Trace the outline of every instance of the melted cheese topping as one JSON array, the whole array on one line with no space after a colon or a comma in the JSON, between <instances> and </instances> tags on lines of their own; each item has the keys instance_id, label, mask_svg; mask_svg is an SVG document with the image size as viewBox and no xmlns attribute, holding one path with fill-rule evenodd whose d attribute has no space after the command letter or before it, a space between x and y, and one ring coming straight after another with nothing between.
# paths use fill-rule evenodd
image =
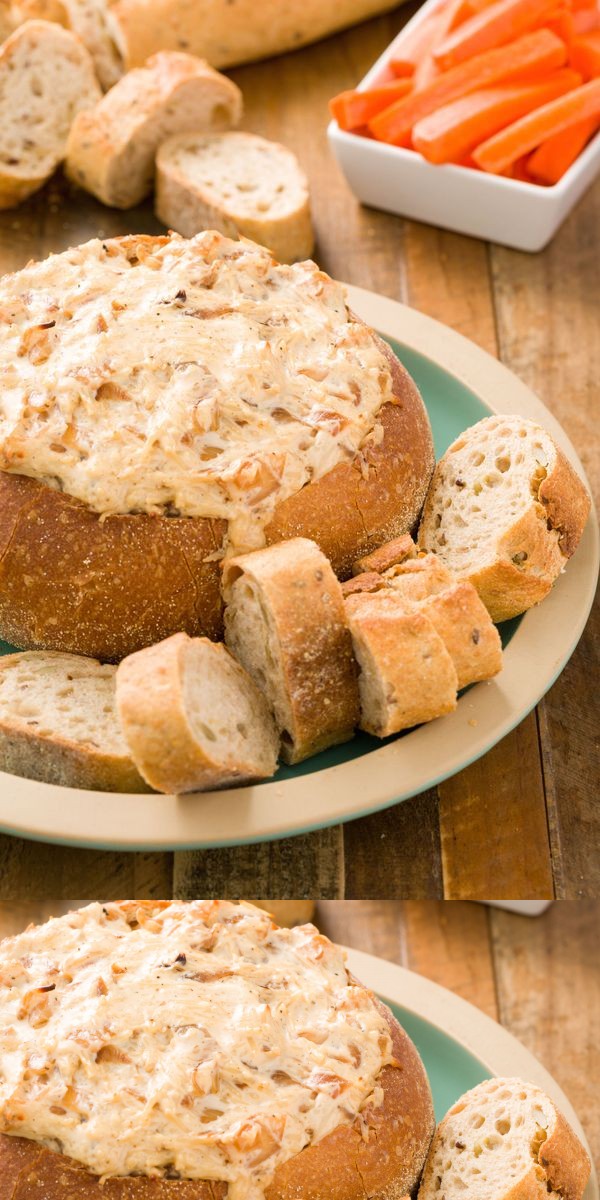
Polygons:
<instances>
[{"instance_id":1,"label":"melted cheese topping","mask_svg":"<svg viewBox=\"0 0 600 1200\"><path fill-rule=\"evenodd\" d=\"M30 475L79 499L101 514L143 512L227 519L231 539L238 549L263 544L261 531L278 503L341 463L353 459L368 437L381 439L378 411L393 398L391 374L371 332L349 314L342 289L311 262L278 266L267 251L247 241L234 242L215 233L204 233L188 241L174 234L161 244L132 239L124 243L93 241L32 266L4 280L0 295L0 469Z\"/></svg>"},{"instance_id":2,"label":"melted cheese topping","mask_svg":"<svg viewBox=\"0 0 600 1200\"><path fill-rule=\"evenodd\" d=\"M342 1124L353 1122L366 1104L381 1103L380 1071L392 1058L388 1026L365 989L348 981L342 952L309 925L291 930L276 928L267 914L249 905L214 900L140 907L134 902L90 906L3 942L0 948L0 1131L26 1137L71 1156L100 1176L143 1175L228 1181L230 1200L260 1197L278 1165Z\"/></svg>"}]
</instances>

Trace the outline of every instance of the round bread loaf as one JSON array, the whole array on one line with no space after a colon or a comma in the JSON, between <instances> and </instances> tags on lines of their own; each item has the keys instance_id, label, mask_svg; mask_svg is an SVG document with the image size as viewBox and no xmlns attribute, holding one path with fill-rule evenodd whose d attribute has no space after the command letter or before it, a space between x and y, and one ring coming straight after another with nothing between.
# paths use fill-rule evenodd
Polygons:
<instances>
[{"instance_id":1,"label":"round bread loaf","mask_svg":"<svg viewBox=\"0 0 600 1200\"><path fill-rule=\"evenodd\" d=\"M224 555L299 535L316 541L341 577L349 576L354 559L415 526L435 464L430 427L417 387L389 348L347 309L342 288L310 262L280 267L263 248L208 232L188 241L178 237L128 237L85 244L6 278L0 287L5 323L0 365L4 388L0 395L0 637L21 648L61 650L113 661L179 631L218 638L223 630L219 564Z\"/></svg>"},{"instance_id":2,"label":"round bread loaf","mask_svg":"<svg viewBox=\"0 0 600 1200\"><path fill-rule=\"evenodd\" d=\"M12 1068L27 1037L27 1023L35 1025L39 1070L50 1072L31 1083L31 1071L20 1080L12 1069L10 1095L0 1095L0 1147L0 1200L103 1200L324 1200L400 1200L414 1190L419 1180L435 1126L430 1089L416 1049L389 1010L344 970L342 953L310 925L283 931L252 905L216 901L155 903L147 901L92 906L6 941L0 949L0 971L11 973L20 1009L7 1051ZM128 971L138 992L135 1031L118 1009L127 995ZM107 1168L122 1151L138 1174L93 1173L89 1159ZM24 977L42 963L54 982L32 997ZM174 1167L160 1168L171 1153L177 1162L191 1162L190 1176L208 1162L212 1179L188 1178ZM191 1024L180 1025L181 997L196 993L201 1011L189 1009ZM78 1010L78 992L84 997L85 1029L67 1029ZM68 1147L83 1147L79 1162L59 1152L60 1129ZM123 1124L123 1139L114 1133L128 1102L137 1128ZM219 1006L235 1005L236 1021L219 1025ZM68 1054L57 1033L70 1034L82 1056ZM143 1006L153 987L156 995L151 1021ZM50 1048L61 1047L61 1066L57 1077ZM145 1176L139 1161L146 1152L155 1177ZM153 1105L143 1104L142 1088L156 1089ZM186 1038L203 1043L204 1058L195 1045L186 1059ZM236 1094L235 1081L241 1071L249 1081ZM197 1136L197 1129L207 1131L208 1151ZM128 1072L135 1101L126 1102ZM100 975L99 999L90 983ZM104 1118L109 1122L105 1137L98 1139ZM194 1133L186 1146L185 1120ZM51 1104L63 1085L64 1101ZM70 979L67 995L62 991L66 971ZM60 1026L61 1001L68 1009ZM20 1128L35 1137L13 1136ZM147 979L138 983L145 962Z\"/></svg>"}]
</instances>

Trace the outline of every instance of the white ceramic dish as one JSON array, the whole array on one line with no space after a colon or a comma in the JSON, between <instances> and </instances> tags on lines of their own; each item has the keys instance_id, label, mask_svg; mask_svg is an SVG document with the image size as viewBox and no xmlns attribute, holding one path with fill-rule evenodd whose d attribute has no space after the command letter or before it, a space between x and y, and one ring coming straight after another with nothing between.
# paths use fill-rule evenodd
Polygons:
<instances>
[{"instance_id":1,"label":"white ceramic dish","mask_svg":"<svg viewBox=\"0 0 600 1200\"><path fill-rule=\"evenodd\" d=\"M348 949L348 968L384 1000L400 1010L397 1014L420 1051L430 1076L438 1120L465 1088L488 1076L515 1076L538 1085L555 1101L589 1151L589 1146L576 1113L564 1093L549 1073L527 1049L505 1029L475 1007L434 982L396 965L362 952ZM599 1200L600 1194L596 1169L592 1164L592 1173L583 1200ZM462 1061L460 1049L478 1061L479 1066ZM455 1073L456 1082L448 1075Z\"/></svg>"},{"instance_id":2,"label":"white ceramic dish","mask_svg":"<svg viewBox=\"0 0 600 1200\"><path fill-rule=\"evenodd\" d=\"M551 187L542 187L453 165L433 166L415 152L342 131L334 120L327 129L330 144L351 188L362 203L420 221L530 252L540 251L549 241L600 170L600 131L559 182ZM358 85L361 90L392 78L389 64L402 31ZM418 24L439 4L439 0L427 0L405 28Z\"/></svg>"},{"instance_id":3,"label":"white ceramic dish","mask_svg":"<svg viewBox=\"0 0 600 1200\"><path fill-rule=\"evenodd\" d=\"M518 724L551 686L575 648L591 610L598 572L599 540L597 520L592 514L580 545L567 570L543 604L528 613L518 625L505 651L503 672L494 680L464 692L454 713L383 744L360 738L295 768L285 768L273 781L251 787L187 796L133 795L77 790L40 783L0 773L0 831L42 840L112 849L180 849L239 844L292 835L359 817L420 793L480 757ZM419 377L425 400L435 408L437 452L442 452L453 436L489 411L512 412L537 420L550 431L582 475L584 470L566 436L552 415L526 386L496 360L454 331L407 307L352 286L347 292L351 307L372 326L398 343L400 353Z\"/></svg>"}]
</instances>

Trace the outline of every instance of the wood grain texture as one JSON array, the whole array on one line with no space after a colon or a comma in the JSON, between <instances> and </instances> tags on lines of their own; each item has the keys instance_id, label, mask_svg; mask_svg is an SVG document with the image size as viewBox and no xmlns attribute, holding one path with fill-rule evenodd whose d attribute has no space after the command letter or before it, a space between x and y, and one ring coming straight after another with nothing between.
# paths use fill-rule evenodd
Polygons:
<instances>
[{"instance_id":1,"label":"wood grain texture","mask_svg":"<svg viewBox=\"0 0 600 1200\"><path fill-rule=\"evenodd\" d=\"M341 827L334 827L306 835L248 846L201 851L178 852L174 856L173 895L178 899L215 898L250 898L255 895L279 899L286 898L341 897L344 886L344 850Z\"/></svg>"},{"instance_id":2,"label":"wood grain texture","mask_svg":"<svg viewBox=\"0 0 600 1200\"><path fill-rule=\"evenodd\" d=\"M136 898L160 899L172 894L172 855L156 853L119 853L61 847L0 835L0 902L55 902L70 900L73 896L86 897L88 901L101 899Z\"/></svg>"},{"instance_id":3,"label":"wood grain texture","mask_svg":"<svg viewBox=\"0 0 600 1200\"><path fill-rule=\"evenodd\" d=\"M600 206L600 182L590 191L548 249L536 256L516 253L360 206L349 190L327 147L327 101L335 91L354 85L416 8L414 3L305 50L233 72L245 95L245 127L285 143L296 151L311 183L319 263L335 276L411 304L458 330L523 375L564 423L598 488L600 476L596 411L600 356L597 315L600 307L600 280L596 265ZM266 844L176 857L175 881L182 894L251 894L368 897L531 897L600 895L600 806L596 803L600 773L597 746L598 701L589 685L597 659L599 609L568 668L538 710L496 750L439 788L440 806L434 791L331 833L286 841L278 850ZM110 209L70 187L59 175L44 191L17 210L0 213L0 271L17 270L28 260L94 237L161 230L149 204L125 213ZM0 868L15 895L62 895L72 881L79 894L133 887L138 895L155 895L171 887L172 863L169 855L134 856L69 850L2 839L0 843Z\"/></svg>"}]
</instances>

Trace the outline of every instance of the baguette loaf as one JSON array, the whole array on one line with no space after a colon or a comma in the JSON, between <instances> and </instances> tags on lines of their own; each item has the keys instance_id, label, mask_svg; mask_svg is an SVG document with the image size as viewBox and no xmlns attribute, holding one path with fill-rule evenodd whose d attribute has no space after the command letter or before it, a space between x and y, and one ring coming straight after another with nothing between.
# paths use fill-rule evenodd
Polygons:
<instances>
[{"instance_id":1,"label":"baguette loaf","mask_svg":"<svg viewBox=\"0 0 600 1200\"><path fill-rule=\"evenodd\" d=\"M590 498L583 484L551 436L533 422L516 416L496 415L483 420L460 435L437 465L421 518L419 541L424 548L435 553L460 579L472 581L494 621L502 621L515 616L544 599L578 545L590 508Z\"/></svg>"},{"instance_id":2,"label":"baguette loaf","mask_svg":"<svg viewBox=\"0 0 600 1200\"><path fill-rule=\"evenodd\" d=\"M249 905L212 900L189 903L128 901L93 905L6 940L0 947L0 978L11 985L0 988L0 1200L225 1200L234 1196L270 1200L365 1200L399 1200L416 1188L434 1128L431 1094L419 1054L390 1011L345 970L343 953L310 925L280 930L265 913ZM48 1071L43 1088L28 1065L32 1040Z\"/></svg>"},{"instance_id":3,"label":"baguette loaf","mask_svg":"<svg viewBox=\"0 0 600 1200\"><path fill-rule=\"evenodd\" d=\"M155 55L141 68L129 72L107 93L91 111L81 114L71 127L67 148L66 172L73 181L100 199L104 204L123 209L135 206L150 192L153 184L156 152L161 143L173 134L191 130L197 133L228 128L238 123L242 109L241 93L235 84L192 55L163 51Z\"/></svg>"},{"instance_id":4,"label":"baguette loaf","mask_svg":"<svg viewBox=\"0 0 600 1200\"><path fill-rule=\"evenodd\" d=\"M433 1141L419 1190L419 1200L477 1200L549 1200L581 1200L590 1174L590 1162L586 1151L554 1103L538 1088L519 1079L495 1078L482 1083L463 1096L450 1110L439 1126Z\"/></svg>"},{"instance_id":5,"label":"baguette loaf","mask_svg":"<svg viewBox=\"0 0 600 1200\"><path fill-rule=\"evenodd\" d=\"M191 639L180 633L159 644L140 651L123 660L117 669L117 706L123 732L132 756L143 778L156 790L172 793L206 790L254 781L274 774L277 762L278 739L272 718L260 691L223 645L203 638Z\"/></svg>"},{"instance_id":6,"label":"baguette loaf","mask_svg":"<svg viewBox=\"0 0 600 1200\"><path fill-rule=\"evenodd\" d=\"M2 125L2 139L0 155L0 208L11 208L41 188L54 172L65 155L69 128L79 112L93 106L101 95L91 59L83 44L70 33L47 21L33 20L25 23L12 33L0 48L0 118Z\"/></svg>"},{"instance_id":7,"label":"baguette loaf","mask_svg":"<svg viewBox=\"0 0 600 1200\"><path fill-rule=\"evenodd\" d=\"M343 290L312 263L278 266L265 249L210 233L192 239L139 237L89 242L2 280L0 304L8 315L0 345L0 367L7 387L0 394L0 637L18 647L74 651L112 662L179 631L218 638L222 635L219 559L298 535L314 539L343 578L358 555L415 525L434 466L431 430L419 392L390 349L347 309ZM38 402L29 404L33 372Z\"/></svg>"},{"instance_id":8,"label":"baguette loaf","mask_svg":"<svg viewBox=\"0 0 600 1200\"><path fill-rule=\"evenodd\" d=\"M415 607L409 612L399 596L387 589L382 591L357 593L347 596L345 603L355 656L359 666L359 684L361 713L360 728L378 737L384 737L446 714L456 708L458 679L450 654L430 620Z\"/></svg>"},{"instance_id":9,"label":"baguette loaf","mask_svg":"<svg viewBox=\"0 0 600 1200\"><path fill-rule=\"evenodd\" d=\"M358 694L351 640L346 623L341 588L327 559L313 542L298 538L225 562L223 580L225 603L225 638L228 645L267 697L282 737L282 757L292 764L352 737L358 720Z\"/></svg>"},{"instance_id":10,"label":"baguette loaf","mask_svg":"<svg viewBox=\"0 0 600 1200\"><path fill-rule=\"evenodd\" d=\"M115 39L118 43L127 69L141 65L149 55L163 49L174 50L184 49L206 59L218 67L230 66L290 51L329 35L335 31L393 8L396 0L284 0L266 0L259 6L252 0L194 0L193 5L187 0L113 0L109 9Z\"/></svg>"},{"instance_id":11,"label":"baguette loaf","mask_svg":"<svg viewBox=\"0 0 600 1200\"><path fill-rule=\"evenodd\" d=\"M156 215L168 227L189 238L204 229L214 228L231 237L245 236L268 247L279 262L292 262L310 257L315 246L310 214L307 181L294 155L286 147L250 133L233 131L219 134L188 133L168 139L159 149L156 161Z\"/></svg>"},{"instance_id":12,"label":"baguette loaf","mask_svg":"<svg viewBox=\"0 0 600 1200\"><path fill-rule=\"evenodd\" d=\"M58 23L76 35L84 45L92 58L97 77L105 90L113 86L124 72L122 60L109 28L109 10L106 0L17 0L15 12L20 22L30 19L41 19Z\"/></svg>"},{"instance_id":13,"label":"baguette loaf","mask_svg":"<svg viewBox=\"0 0 600 1200\"><path fill-rule=\"evenodd\" d=\"M123 792L143 792L149 790L133 763L120 728L115 705L115 668L72 654L24 652L0 657L0 770L49 783L70 787Z\"/></svg>"}]
</instances>

